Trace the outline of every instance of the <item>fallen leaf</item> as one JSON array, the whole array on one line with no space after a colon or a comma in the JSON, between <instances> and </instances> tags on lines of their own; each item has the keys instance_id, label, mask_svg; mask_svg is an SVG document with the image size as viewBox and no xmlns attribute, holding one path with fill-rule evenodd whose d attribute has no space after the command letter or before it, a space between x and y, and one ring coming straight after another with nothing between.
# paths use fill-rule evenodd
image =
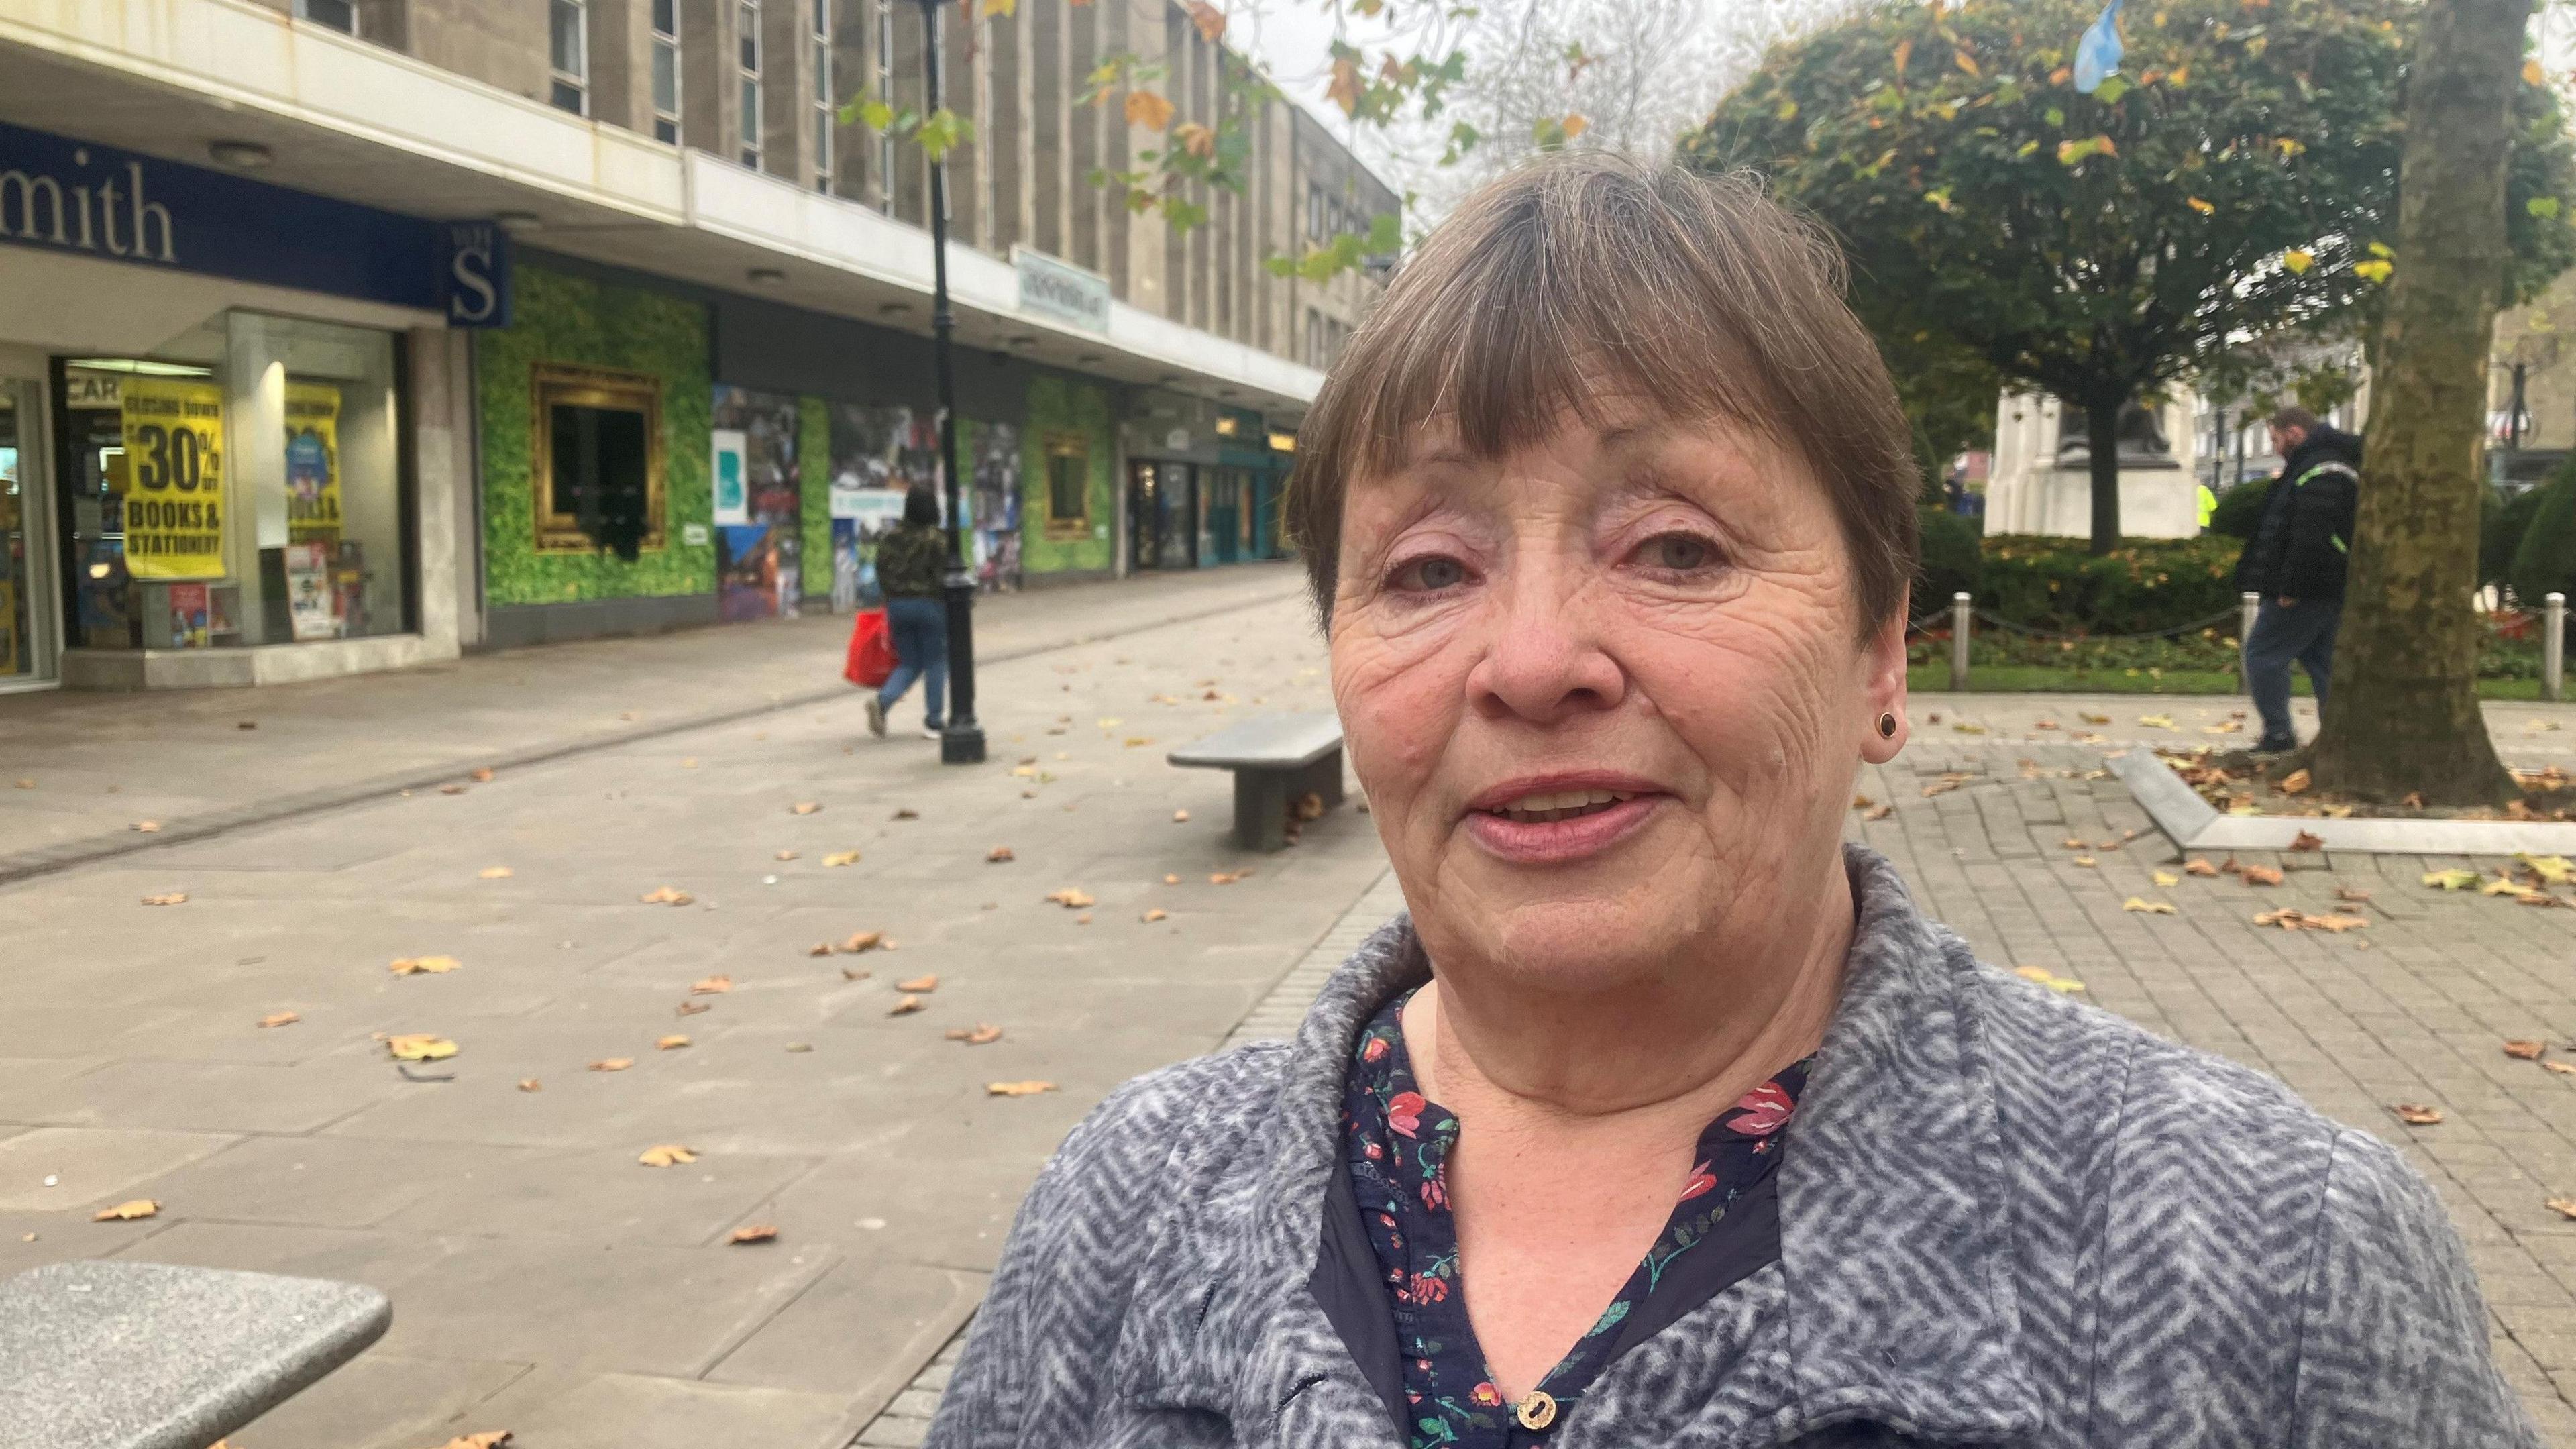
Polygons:
<instances>
[{"instance_id":1,"label":"fallen leaf","mask_svg":"<svg viewBox=\"0 0 2576 1449\"><path fill-rule=\"evenodd\" d=\"M2151 879L2156 886L2168 888L2180 884L2181 876L2159 870L2151 872Z\"/></svg>"},{"instance_id":2,"label":"fallen leaf","mask_svg":"<svg viewBox=\"0 0 2576 1449\"><path fill-rule=\"evenodd\" d=\"M391 1056L398 1061L429 1061L445 1059L457 1055L459 1047L451 1040L429 1034L398 1034L388 1036L385 1040Z\"/></svg>"},{"instance_id":3,"label":"fallen leaf","mask_svg":"<svg viewBox=\"0 0 2576 1449\"><path fill-rule=\"evenodd\" d=\"M903 996L889 1008L886 1014L890 1016L897 1016L925 1010L926 1004L920 996L908 994Z\"/></svg>"},{"instance_id":4,"label":"fallen leaf","mask_svg":"<svg viewBox=\"0 0 2576 1449\"><path fill-rule=\"evenodd\" d=\"M935 974L929 974L905 982L897 983L894 988L899 992L927 994L936 990L940 978Z\"/></svg>"},{"instance_id":5,"label":"fallen leaf","mask_svg":"<svg viewBox=\"0 0 2576 1449\"><path fill-rule=\"evenodd\" d=\"M2444 1121L2444 1114L2438 1109L2424 1105L2399 1103L2393 1105L2392 1109L2406 1124L2419 1126L2434 1125Z\"/></svg>"},{"instance_id":6,"label":"fallen leaf","mask_svg":"<svg viewBox=\"0 0 2576 1449\"><path fill-rule=\"evenodd\" d=\"M20 777L15 782L15 787L24 790L31 790L36 788L36 781L29 777Z\"/></svg>"},{"instance_id":7,"label":"fallen leaf","mask_svg":"<svg viewBox=\"0 0 2576 1449\"><path fill-rule=\"evenodd\" d=\"M158 833L162 828L159 822L151 820L135 822L131 829L140 833Z\"/></svg>"},{"instance_id":8,"label":"fallen leaf","mask_svg":"<svg viewBox=\"0 0 2576 1449\"><path fill-rule=\"evenodd\" d=\"M1172 818L1174 823L1186 823L1191 818L1188 809L1176 809Z\"/></svg>"},{"instance_id":9,"label":"fallen leaf","mask_svg":"<svg viewBox=\"0 0 2576 1449\"><path fill-rule=\"evenodd\" d=\"M897 821L910 821L920 819L918 812L913 809L906 807L894 811L890 819Z\"/></svg>"},{"instance_id":10,"label":"fallen leaf","mask_svg":"<svg viewBox=\"0 0 2576 1449\"><path fill-rule=\"evenodd\" d=\"M535 1078L520 1079L517 1085L517 1089L522 1092L537 1092L542 1090L542 1085L539 1079Z\"/></svg>"},{"instance_id":11,"label":"fallen leaf","mask_svg":"<svg viewBox=\"0 0 2576 1449\"><path fill-rule=\"evenodd\" d=\"M775 1225L760 1224L743 1226L732 1231L728 1238L729 1243L737 1245L762 1243L774 1240L778 1235L778 1229Z\"/></svg>"},{"instance_id":12,"label":"fallen leaf","mask_svg":"<svg viewBox=\"0 0 2576 1449\"><path fill-rule=\"evenodd\" d=\"M440 787L440 793L447 795L461 795L467 792L467 786L460 784L449 784Z\"/></svg>"},{"instance_id":13,"label":"fallen leaf","mask_svg":"<svg viewBox=\"0 0 2576 1449\"><path fill-rule=\"evenodd\" d=\"M837 868L853 865L860 862L861 852L856 849L830 853L823 857L823 864L827 867Z\"/></svg>"},{"instance_id":14,"label":"fallen leaf","mask_svg":"<svg viewBox=\"0 0 2576 1449\"><path fill-rule=\"evenodd\" d=\"M1136 748L1149 746L1154 742L1150 737L1132 736L1126 738L1124 742L1126 748Z\"/></svg>"},{"instance_id":15,"label":"fallen leaf","mask_svg":"<svg viewBox=\"0 0 2576 1449\"><path fill-rule=\"evenodd\" d=\"M856 932L841 943L838 949L846 954L859 954L888 945L882 932L874 931Z\"/></svg>"},{"instance_id":16,"label":"fallen leaf","mask_svg":"<svg viewBox=\"0 0 2576 1449\"><path fill-rule=\"evenodd\" d=\"M638 1156L639 1164L651 1167L663 1167L694 1162L698 1155L692 1148L674 1144L652 1146Z\"/></svg>"},{"instance_id":17,"label":"fallen leaf","mask_svg":"<svg viewBox=\"0 0 2576 1449\"><path fill-rule=\"evenodd\" d=\"M2477 885L2481 878L2477 871L2463 868L2426 873L2420 882L2426 886L2452 891L2468 889Z\"/></svg>"},{"instance_id":18,"label":"fallen leaf","mask_svg":"<svg viewBox=\"0 0 2576 1449\"><path fill-rule=\"evenodd\" d=\"M474 769L470 775L471 779L477 782L491 782L495 777L495 773L490 767Z\"/></svg>"},{"instance_id":19,"label":"fallen leaf","mask_svg":"<svg viewBox=\"0 0 2576 1449\"><path fill-rule=\"evenodd\" d=\"M669 1034L659 1038L656 1043L657 1049L666 1051L685 1048L691 1046L691 1040L688 1036L680 1034Z\"/></svg>"},{"instance_id":20,"label":"fallen leaf","mask_svg":"<svg viewBox=\"0 0 2576 1449\"><path fill-rule=\"evenodd\" d=\"M711 976L703 981L693 981L689 983L689 995L694 996L720 996L733 989L733 978L729 976Z\"/></svg>"},{"instance_id":21,"label":"fallen leaf","mask_svg":"<svg viewBox=\"0 0 2576 1449\"><path fill-rule=\"evenodd\" d=\"M2078 867L2091 868L2096 867L2098 863L2095 857L2088 855L2079 855L2072 857L2071 863Z\"/></svg>"},{"instance_id":22,"label":"fallen leaf","mask_svg":"<svg viewBox=\"0 0 2576 1449\"><path fill-rule=\"evenodd\" d=\"M2309 770L2302 768L2281 779L2275 783L2274 788L2278 793L2286 795L2296 795L2306 792L2311 786L2312 778Z\"/></svg>"},{"instance_id":23,"label":"fallen leaf","mask_svg":"<svg viewBox=\"0 0 2576 1449\"><path fill-rule=\"evenodd\" d=\"M2518 1040L2506 1040L2502 1045L2503 1050L2508 1056L2524 1060L2538 1060L2546 1050L2545 1042L2537 1040Z\"/></svg>"},{"instance_id":24,"label":"fallen leaf","mask_svg":"<svg viewBox=\"0 0 2576 1449\"><path fill-rule=\"evenodd\" d=\"M801 852L793 849L781 849L775 853L774 858L779 861L792 861L800 857Z\"/></svg>"},{"instance_id":25,"label":"fallen leaf","mask_svg":"<svg viewBox=\"0 0 2576 1449\"><path fill-rule=\"evenodd\" d=\"M458 969L461 964L457 958L443 955L433 955L420 957L397 959L390 964L389 970L396 975L431 974L444 974Z\"/></svg>"},{"instance_id":26,"label":"fallen leaf","mask_svg":"<svg viewBox=\"0 0 2576 1449\"><path fill-rule=\"evenodd\" d=\"M160 1203L151 1199L135 1199L103 1209L93 1214L92 1221L127 1221L145 1219L155 1216L160 1210Z\"/></svg>"},{"instance_id":27,"label":"fallen leaf","mask_svg":"<svg viewBox=\"0 0 2576 1449\"><path fill-rule=\"evenodd\" d=\"M2220 873L2219 868L2213 865L2204 858L2195 857L2185 862L2183 869L2185 874L2198 877L2215 877Z\"/></svg>"},{"instance_id":28,"label":"fallen leaf","mask_svg":"<svg viewBox=\"0 0 2576 1449\"><path fill-rule=\"evenodd\" d=\"M626 1070L633 1065L633 1058L613 1057L590 1062L587 1069L596 1072L616 1072Z\"/></svg>"},{"instance_id":29,"label":"fallen leaf","mask_svg":"<svg viewBox=\"0 0 2576 1449\"><path fill-rule=\"evenodd\" d=\"M822 807L818 802L804 801L797 802L791 806L791 813L801 816L817 813Z\"/></svg>"},{"instance_id":30,"label":"fallen leaf","mask_svg":"<svg viewBox=\"0 0 2576 1449\"><path fill-rule=\"evenodd\" d=\"M846 981L856 981L868 979L872 976L872 971L843 967L841 973Z\"/></svg>"},{"instance_id":31,"label":"fallen leaf","mask_svg":"<svg viewBox=\"0 0 2576 1449\"><path fill-rule=\"evenodd\" d=\"M2576 1075L2576 1064L2553 1059L2543 1059L2539 1064L2542 1068L2555 1074L2568 1075Z\"/></svg>"},{"instance_id":32,"label":"fallen leaf","mask_svg":"<svg viewBox=\"0 0 2576 1449\"><path fill-rule=\"evenodd\" d=\"M693 897L688 893L669 886L662 886L639 897L640 903L655 904L665 904L673 906L684 906L693 903Z\"/></svg>"},{"instance_id":33,"label":"fallen leaf","mask_svg":"<svg viewBox=\"0 0 2576 1449\"><path fill-rule=\"evenodd\" d=\"M2014 969L2016 975L2062 993L2079 993L2085 990L2082 982L2059 976L2043 967L2027 966Z\"/></svg>"},{"instance_id":34,"label":"fallen leaf","mask_svg":"<svg viewBox=\"0 0 2576 1449\"><path fill-rule=\"evenodd\" d=\"M2561 1218L2576 1218L2576 1199L2553 1197L2545 1205L2556 1210Z\"/></svg>"},{"instance_id":35,"label":"fallen leaf","mask_svg":"<svg viewBox=\"0 0 2576 1449\"><path fill-rule=\"evenodd\" d=\"M2162 914L2178 914L2178 908L2170 903L2158 901L2150 901L2138 896L2130 896L2123 903L2123 911Z\"/></svg>"},{"instance_id":36,"label":"fallen leaf","mask_svg":"<svg viewBox=\"0 0 2576 1449\"><path fill-rule=\"evenodd\" d=\"M284 1010L264 1016L257 1021L257 1026L261 1028L272 1028L295 1024L301 1020L299 1012L291 1010Z\"/></svg>"},{"instance_id":37,"label":"fallen leaf","mask_svg":"<svg viewBox=\"0 0 2576 1449\"><path fill-rule=\"evenodd\" d=\"M2400 804L2408 808L2424 808L2425 804L2424 798L2420 791L2411 791L2401 799Z\"/></svg>"},{"instance_id":38,"label":"fallen leaf","mask_svg":"<svg viewBox=\"0 0 2576 1449\"><path fill-rule=\"evenodd\" d=\"M1015 854L1009 846L996 846L989 851L986 858L988 863L1005 863L1015 860Z\"/></svg>"},{"instance_id":39,"label":"fallen leaf","mask_svg":"<svg viewBox=\"0 0 2576 1449\"><path fill-rule=\"evenodd\" d=\"M1047 894L1045 899L1071 909L1080 909L1096 905L1095 898L1078 888L1068 887Z\"/></svg>"},{"instance_id":40,"label":"fallen leaf","mask_svg":"<svg viewBox=\"0 0 2576 1449\"><path fill-rule=\"evenodd\" d=\"M1006 1097L1022 1097L1057 1090L1056 1083L1045 1081L1019 1081L1015 1082L992 1082L987 1084L988 1095Z\"/></svg>"},{"instance_id":41,"label":"fallen leaf","mask_svg":"<svg viewBox=\"0 0 2576 1449\"><path fill-rule=\"evenodd\" d=\"M2349 902L2368 902L2371 898L2371 892L2366 889L2344 886L2338 886L2335 893L2337 900Z\"/></svg>"},{"instance_id":42,"label":"fallen leaf","mask_svg":"<svg viewBox=\"0 0 2576 1449\"><path fill-rule=\"evenodd\" d=\"M1881 803L1864 812L1862 817L1864 821L1875 821L1888 818L1894 813L1893 806L1885 803Z\"/></svg>"},{"instance_id":43,"label":"fallen leaf","mask_svg":"<svg viewBox=\"0 0 2576 1449\"><path fill-rule=\"evenodd\" d=\"M2062 847L2077 850L2081 850L2087 847L2088 842L2078 837L2068 837L2061 841Z\"/></svg>"},{"instance_id":44,"label":"fallen leaf","mask_svg":"<svg viewBox=\"0 0 2576 1449\"><path fill-rule=\"evenodd\" d=\"M489 880L511 878L514 873L511 867L504 866L493 866L482 869L478 874L481 879Z\"/></svg>"},{"instance_id":45,"label":"fallen leaf","mask_svg":"<svg viewBox=\"0 0 2576 1449\"><path fill-rule=\"evenodd\" d=\"M2242 868L2242 877L2245 883L2251 886L2278 886L2283 883L2284 873L2280 868L2266 866L2248 865Z\"/></svg>"},{"instance_id":46,"label":"fallen leaf","mask_svg":"<svg viewBox=\"0 0 2576 1449\"><path fill-rule=\"evenodd\" d=\"M827 957L833 954L833 946L831 942L825 941L816 943L808 948L807 954L811 957Z\"/></svg>"},{"instance_id":47,"label":"fallen leaf","mask_svg":"<svg viewBox=\"0 0 2576 1449\"><path fill-rule=\"evenodd\" d=\"M2295 835L2293 842L2286 849L2295 852L2311 852L2323 850L2325 842L2321 837L2303 829Z\"/></svg>"},{"instance_id":48,"label":"fallen leaf","mask_svg":"<svg viewBox=\"0 0 2576 1449\"><path fill-rule=\"evenodd\" d=\"M2164 714L2141 715L2137 721L2141 724L2172 730L2179 728L2171 716Z\"/></svg>"},{"instance_id":49,"label":"fallen leaf","mask_svg":"<svg viewBox=\"0 0 2576 1449\"><path fill-rule=\"evenodd\" d=\"M185 892L175 892L166 894L145 896L141 899L141 903L147 906L170 906L186 903L189 898Z\"/></svg>"},{"instance_id":50,"label":"fallen leaf","mask_svg":"<svg viewBox=\"0 0 2576 1449\"><path fill-rule=\"evenodd\" d=\"M809 1053L814 1050L812 1043L788 1043L783 1050L791 1053Z\"/></svg>"},{"instance_id":51,"label":"fallen leaf","mask_svg":"<svg viewBox=\"0 0 2576 1449\"><path fill-rule=\"evenodd\" d=\"M2520 852L2516 858L2542 881L2549 884L2564 884L2576 879L2576 863L2561 855L2535 855Z\"/></svg>"},{"instance_id":52,"label":"fallen leaf","mask_svg":"<svg viewBox=\"0 0 2576 1449\"><path fill-rule=\"evenodd\" d=\"M1146 923L1153 923L1167 919L1169 913L1160 908L1150 908L1142 915L1141 920Z\"/></svg>"}]
</instances>

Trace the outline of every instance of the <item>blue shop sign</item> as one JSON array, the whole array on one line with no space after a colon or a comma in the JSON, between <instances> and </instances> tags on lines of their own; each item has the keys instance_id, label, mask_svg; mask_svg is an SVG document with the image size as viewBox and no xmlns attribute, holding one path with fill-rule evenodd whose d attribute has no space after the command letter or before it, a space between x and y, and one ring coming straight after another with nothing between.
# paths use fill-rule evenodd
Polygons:
<instances>
[{"instance_id":1,"label":"blue shop sign","mask_svg":"<svg viewBox=\"0 0 2576 1449\"><path fill-rule=\"evenodd\" d=\"M442 313L456 327L507 327L511 302L508 236L490 221L436 222L369 208L203 168L0 124L0 241L159 268L252 281Z\"/></svg>"}]
</instances>

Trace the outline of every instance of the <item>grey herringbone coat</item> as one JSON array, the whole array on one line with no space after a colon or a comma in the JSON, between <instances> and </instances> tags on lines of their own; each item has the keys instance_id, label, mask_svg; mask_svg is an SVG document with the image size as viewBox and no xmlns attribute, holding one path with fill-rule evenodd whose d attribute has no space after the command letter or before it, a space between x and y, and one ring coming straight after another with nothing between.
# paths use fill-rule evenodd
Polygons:
<instances>
[{"instance_id":1,"label":"grey herringbone coat","mask_svg":"<svg viewBox=\"0 0 2576 1449\"><path fill-rule=\"evenodd\" d=\"M1612 1362L1553 1435L1559 1449L1944 1443L2154 1449L2529 1446L2535 1433L2491 1363L2480 1293L2438 1199L2387 1145L2319 1117L2275 1082L1974 962L1963 942L1919 915L1888 862L1854 847L1848 860L1861 903L1845 993L1792 1126L1780 1173L1781 1257ZM1375 1008L1426 972L1410 926L1400 918L1366 943L1327 985L1293 1045L1263 1044L1170 1067L1122 1087L1071 1136L1030 1192L929 1439L931 1449L1237 1445L1289 1449L1398 1444L1388 1412L1310 1292L1348 1051Z\"/></svg>"}]
</instances>

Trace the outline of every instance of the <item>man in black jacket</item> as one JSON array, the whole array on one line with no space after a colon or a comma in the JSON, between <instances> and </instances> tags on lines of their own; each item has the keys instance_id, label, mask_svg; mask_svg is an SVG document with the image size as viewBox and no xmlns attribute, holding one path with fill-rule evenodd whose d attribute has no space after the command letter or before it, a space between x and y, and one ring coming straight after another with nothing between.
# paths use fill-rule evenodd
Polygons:
<instances>
[{"instance_id":1,"label":"man in black jacket","mask_svg":"<svg viewBox=\"0 0 2576 1449\"><path fill-rule=\"evenodd\" d=\"M2285 463L2269 489L2258 525L2241 554L2235 577L2238 590L2264 596L2244 654L2248 688L2264 724L2256 751L2287 751L2297 747L2289 707L2293 662L2308 670L2320 711L2326 707L2332 653L2339 620L2356 508L2360 439L2330 427L2304 408L2284 407L2269 420L2275 446Z\"/></svg>"}]
</instances>

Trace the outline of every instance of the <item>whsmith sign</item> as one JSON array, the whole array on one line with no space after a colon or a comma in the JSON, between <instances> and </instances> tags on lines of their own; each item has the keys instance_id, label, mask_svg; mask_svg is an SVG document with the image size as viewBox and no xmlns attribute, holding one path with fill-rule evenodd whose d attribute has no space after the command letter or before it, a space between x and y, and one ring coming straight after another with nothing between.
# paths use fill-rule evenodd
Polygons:
<instances>
[{"instance_id":1,"label":"whsmith sign","mask_svg":"<svg viewBox=\"0 0 2576 1449\"><path fill-rule=\"evenodd\" d=\"M507 237L490 222L441 223L390 213L201 168L0 124L0 241L59 252L269 284L438 312L459 328L507 326L510 301Z\"/></svg>"}]
</instances>

